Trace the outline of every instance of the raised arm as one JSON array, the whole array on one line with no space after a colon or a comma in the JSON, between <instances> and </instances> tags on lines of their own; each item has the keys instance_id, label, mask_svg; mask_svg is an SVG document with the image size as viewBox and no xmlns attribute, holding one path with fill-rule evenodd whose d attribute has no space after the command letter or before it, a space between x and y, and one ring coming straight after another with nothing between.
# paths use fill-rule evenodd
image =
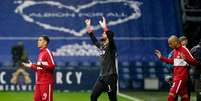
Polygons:
<instances>
[{"instance_id":1,"label":"raised arm","mask_svg":"<svg viewBox=\"0 0 201 101\"><path fill-rule=\"evenodd\" d=\"M174 63L174 59L172 58L167 58L163 56L162 55L160 51L159 50L155 50L155 55L162 61L169 64L173 64Z\"/></svg>"},{"instance_id":2,"label":"raised arm","mask_svg":"<svg viewBox=\"0 0 201 101\"><path fill-rule=\"evenodd\" d=\"M91 19L86 19L85 22L87 30L87 32L89 35L94 45L98 47L99 49L101 46L101 45L98 41L96 37L94 36L93 29L91 25Z\"/></svg>"},{"instance_id":3,"label":"raised arm","mask_svg":"<svg viewBox=\"0 0 201 101\"><path fill-rule=\"evenodd\" d=\"M114 37L113 39L114 35L114 34L111 30L110 32L107 25L107 21L106 21L105 17L102 16L102 20L99 21L99 23L101 27L102 29L103 27L104 33L106 33L109 40L109 46L114 49L116 49L116 47L114 43Z\"/></svg>"}]
</instances>

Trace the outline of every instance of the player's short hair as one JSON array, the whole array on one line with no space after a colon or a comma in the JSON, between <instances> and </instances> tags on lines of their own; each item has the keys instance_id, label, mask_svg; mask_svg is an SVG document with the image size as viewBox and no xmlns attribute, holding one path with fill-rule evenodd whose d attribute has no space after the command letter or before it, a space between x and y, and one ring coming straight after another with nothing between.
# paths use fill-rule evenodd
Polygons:
<instances>
[{"instance_id":1,"label":"player's short hair","mask_svg":"<svg viewBox=\"0 0 201 101\"><path fill-rule=\"evenodd\" d=\"M186 36L182 36L180 37L179 38L180 43L181 42L188 39L187 38Z\"/></svg>"},{"instance_id":2,"label":"player's short hair","mask_svg":"<svg viewBox=\"0 0 201 101\"><path fill-rule=\"evenodd\" d=\"M50 41L50 40L48 36L46 35L42 35L39 37L42 37L47 43L48 45Z\"/></svg>"}]
</instances>

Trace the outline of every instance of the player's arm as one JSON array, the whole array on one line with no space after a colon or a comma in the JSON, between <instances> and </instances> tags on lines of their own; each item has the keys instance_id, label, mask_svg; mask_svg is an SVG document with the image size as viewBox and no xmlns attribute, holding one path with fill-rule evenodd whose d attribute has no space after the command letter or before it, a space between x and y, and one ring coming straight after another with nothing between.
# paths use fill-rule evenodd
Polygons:
<instances>
[{"instance_id":1,"label":"player's arm","mask_svg":"<svg viewBox=\"0 0 201 101\"><path fill-rule=\"evenodd\" d=\"M193 57L187 48L184 47L183 53L181 55L182 58L184 58L184 60L188 63L193 65L197 65L198 63L195 59L194 57L193 59Z\"/></svg>"},{"instance_id":2,"label":"player's arm","mask_svg":"<svg viewBox=\"0 0 201 101\"><path fill-rule=\"evenodd\" d=\"M52 71L53 70L54 70L56 65L55 64L52 53L48 50L46 54L45 55L46 60L45 58L46 61L44 61L40 62L40 66L39 64L38 66L44 69Z\"/></svg>"},{"instance_id":3,"label":"player's arm","mask_svg":"<svg viewBox=\"0 0 201 101\"><path fill-rule=\"evenodd\" d=\"M98 41L96 37L94 35L93 30L91 24L91 19L86 19L85 22L87 30L87 32L89 35L94 45L98 47L99 49L101 46L101 45Z\"/></svg>"},{"instance_id":4,"label":"player's arm","mask_svg":"<svg viewBox=\"0 0 201 101\"><path fill-rule=\"evenodd\" d=\"M99 21L100 26L102 27L105 33L106 33L109 40L109 46L114 49L116 48L114 42L114 38L113 40L114 33L108 29L107 22L105 18L105 17L102 16L102 20Z\"/></svg>"},{"instance_id":5,"label":"player's arm","mask_svg":"<svg viewBox=\"0 0 201 101\"><path fill-rule=\"evenodd\" d=\"M116 48L113 36L115 34L111 31L107 31L106 33L108 37L109 41L109 47L113 49L117 49Z\"/></svg>"},{"instance_id":6,"label":"player's arm","mask_svg":"<svg viewBox=\"0 0 201 101\"><path fill-rule=\"evenodd\" d=\"M173 64L174 60L173 57L169 58L167 58L163 56L162 55L160 51L159 50L155 50L155 55L162 61L169 64Z\"/></svg>"},{"instance_id":7,"label":"player's arm","mask_svg":"<svg viewBox=\"0 0 201 101\"><path fill-rule=\"evenodd\" d=\"M22 62L22 65L25 67L30 68L35 71L37 71L37 64L33 64L29 59L29 62L28 63Z\"/></svg>"},{"instance_id":8,"label":"player's arm","mask_svg":"<svg viewBox=\"0 0 201 101\"><path fill-rule=\"evenodd\" d=\"M90 34L89 32L89 35L93 43L96 47L100 48L101 46L100 41L99 43L97 39L94 35L92 31Z\"/></svg>"},{"instance_id":9,"label":"player's arm","mask_svg":"<svg viewBox=\"0 0 201 101\"><path fill-rule=\"evenodd\" d=\"M37 71L37 64L32 64L30 68L35 71Z\"/></svg>"}]
</instances>

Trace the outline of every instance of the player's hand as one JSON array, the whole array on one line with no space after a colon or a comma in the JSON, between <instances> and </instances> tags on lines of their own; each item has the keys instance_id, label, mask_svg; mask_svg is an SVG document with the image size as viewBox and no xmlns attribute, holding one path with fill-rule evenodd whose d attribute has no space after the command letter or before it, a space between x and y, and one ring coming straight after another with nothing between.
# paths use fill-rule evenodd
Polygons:
<instances>
[{"instance_id":1,"label":"player's hand","mask_svg":"<svg viewBox=\"0 0 201 101\"><path fill-rule=\"evenodd\" d=\"M105 30L103 31L108 31L108 29L105 17L102 16L102 20L99 21L100 26Z\"/></svg>"},{"instance_id":2,"label":"player's hand","mask_svg":"<svg viewBox=\"0 0 201 101\"><path fill-rule=\"evenodd\" d=\"M29 63L22 62L22 64L23 66L31 68L32 63L29 59Z\"/></svg>"},{"instance_id":3,"label":"player's hand","mask_svg":"<svg viewBox=\"0 0 201 101\"><path fill-rule=\"evenodd\" d=\"M86 27L91 27L91 19L86 19L85 21Z\"/></svg>"},{"instance_id":4,"label":"player's hand","mask_svg":"<svg viewBox=\"0 0 201 101\"><path fill-rule=\"evenodd\" d=\"M173 83L173 79L172 76L168 75L166 76L165 77L165 81L170 84L171 87Z\"/></svg>"},{"instance_id":5,"label":"player's hand","mask_svg":"<svg viewBox=\"0 0 201 101\"><path fill-rule=\"evenodd\" d=\"M159 50L155 50L155 55L159 58L162 56L160 51Z\"/></svg>"},{"instance_id":6,"label":"player's hand","mask_svg":"<svg viewBox=\"0 0 201 101\"><path fill-rule=\"evenodd\" d=\"M85 23L87 30L88 34L89 33L93 31L91 24L91 19L87 19L86 18Z\"/></svg>"},{"instance_id":7,"label":"player's hand","mask_svg":"<svg viewBox=\"0 0 201 101\"><path fill-rule=\"evenodd\" d=\"M172 76L168 75L165 76L165 81L169 83L172 83Z\"/></svg>"}]
</instances>

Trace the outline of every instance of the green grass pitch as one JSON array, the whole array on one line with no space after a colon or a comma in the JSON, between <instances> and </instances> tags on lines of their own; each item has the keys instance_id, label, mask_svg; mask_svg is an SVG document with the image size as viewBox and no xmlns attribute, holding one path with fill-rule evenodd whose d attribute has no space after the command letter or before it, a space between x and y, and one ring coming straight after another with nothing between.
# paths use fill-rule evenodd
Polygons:
<instances>
[{"instance_id":1,"label":"green grass pitch","mask_svg":"<svg viewBox=\"0 0 201 101\"><path fill-rule=\"evenodd\" d=\"M167 101L167 98L168 92L162 92L154 91L152 92L142 91L140 92L123 92L123 94L125 94L135 98L141 99L143 101ZM90 93L84 92L59 92L55 91L54 94L54 101L90 101ZM33 101L33 92L0 92L0 101ZM98 101L109 101L107 96L106 93L103 93L100 97ZM118 97L118 101L133 101L126 98L119 96ZM192 92L191 101L196 101L195 98L195 94L193 93Z\"/></svg>"},{"instance_id":2,"label":"green grass pitch","mask_svg":"<svg viewBox=\"0 0 201 101\"><path fill-rule=\"evenodd\" d=\"M54 92L54 101L90 101L90 93L82 92L61 92L63 93L59 92ZM0 101L33 101L33 92L0 92ZM98 101L110 101L105 99L108 99L107 95L104 92L100 97ZM130 100L118 96L119 101L130 101Z\"/></svg>"}]
</instances>

